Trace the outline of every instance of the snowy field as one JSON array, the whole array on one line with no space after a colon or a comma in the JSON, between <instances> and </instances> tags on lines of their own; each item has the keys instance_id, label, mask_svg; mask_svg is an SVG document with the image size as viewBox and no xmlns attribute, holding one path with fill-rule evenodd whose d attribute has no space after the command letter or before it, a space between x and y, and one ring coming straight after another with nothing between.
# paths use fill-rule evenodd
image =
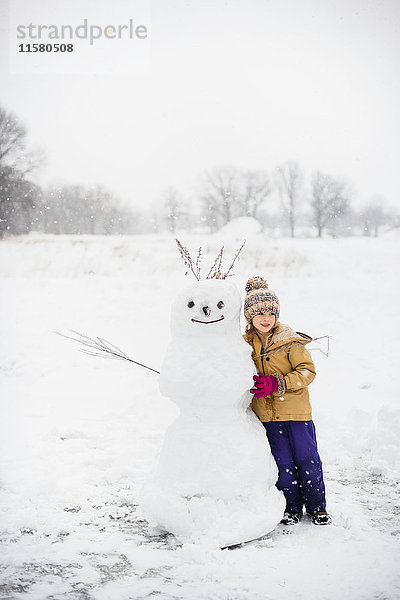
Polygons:
<instances>
[{"instance_id":1,"label":"snowy field","mask_svg":"<svg viewBox=\"0 0 400 600\"><path fill-rule=\"evenodd\" d=\"M101 360L80 354L77 345L54 334L72 329L112 341L135 359L159 370L168 340L170 304L177 290L185 283L184 268L171 236L106 237L30 236L0 242L1 327L0 348L1 384L0 458L1 570L0 599L138 600L147 598L207 600L374 600L391 600L400 597L398 560L399 540L400 417L398 376L399 238L377 238L270 240L262 234L251 234L233 279L242 293L248 276L259 274L265 277L281 299L281 321L314 337L331 335L329 359L312 344L317 377L310 390L333 525L319 528L304 520L299 526L283 531L279 528L260 544L229 551L204 545L182 544L145 523L136 499L141 483L155 462L166 429L177 415L177 407L159 394L156 374L123 362ZM206 266L214 258L223 237L229 261L243 236L234 228L222 235L181 237L193 252L202 243Z\"/></svg>"}]
</instances>

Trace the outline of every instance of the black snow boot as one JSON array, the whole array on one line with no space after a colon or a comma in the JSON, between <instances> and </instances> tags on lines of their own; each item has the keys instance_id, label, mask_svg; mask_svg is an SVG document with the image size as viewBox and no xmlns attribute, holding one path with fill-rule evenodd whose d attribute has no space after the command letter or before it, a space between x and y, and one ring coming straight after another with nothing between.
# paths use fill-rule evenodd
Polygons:
<instances>
[{"instance_id":1,"label":"black snow boot","mask_svg":"<svg viewBox=\"0 0 400 600\"><path fill-rule=\"evenodd\" d=\"M302 511L297 512L293 512L286 510L285 511L283 517L280 522L281 524L288 525L294 525L300 523L300 522L302 515Z\"/></svg>"},{"instance_id":2,"label":"black snow boot","mask_svg":"<svg viewBox=\"0 0 400 600\"><path fill-rule=\"evenodd\" d=\"M326 525L331 523L332 522L332 518L331 517L326 510L320 510L322 511L308 512L307 513L313 523L317 525Z\"/></svg>"}]
</instances>

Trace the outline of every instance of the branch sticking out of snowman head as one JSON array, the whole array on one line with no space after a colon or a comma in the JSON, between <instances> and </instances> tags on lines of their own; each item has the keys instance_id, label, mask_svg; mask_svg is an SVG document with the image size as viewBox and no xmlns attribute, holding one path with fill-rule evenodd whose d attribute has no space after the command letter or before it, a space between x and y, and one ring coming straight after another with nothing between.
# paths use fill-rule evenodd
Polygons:
<instances>
[{"instance_id":1,"label":"branch sticking out of snowman head","mask_svg":"<svg viewBox=\"0 0 400 600\"><path fill-rule=\"evenodd\" d=\"M190 270L198 281L200 280L200 266L201 248L200 246L195 264L193 261L187 248L181 244L181 243L176 237L175 239L180 253L183 261L185 264L187 269L185 275L187 275Z\"/></svg>"},{"instance_id":2,"label":"branch sticking out of snowman head","mask_svg":"<svg viewBox=\"0 0 400 600\"><path fill-rule=\"evenodd\" d=\"M231 271L243 248L247 240L244 240L242 244L235 254L231 264L225 274L222 269L224 246L222 246L218 254L205 279L224 279L232 275ZM190 270L199 282L201 278L200 268L201 254L202 247L199 247L198 253L195 263L192 259L189 252L185 246L183 246L179 240L175 238L181 257L187 268L185 275L187 275Z\"/></svg>"}]
</instances>

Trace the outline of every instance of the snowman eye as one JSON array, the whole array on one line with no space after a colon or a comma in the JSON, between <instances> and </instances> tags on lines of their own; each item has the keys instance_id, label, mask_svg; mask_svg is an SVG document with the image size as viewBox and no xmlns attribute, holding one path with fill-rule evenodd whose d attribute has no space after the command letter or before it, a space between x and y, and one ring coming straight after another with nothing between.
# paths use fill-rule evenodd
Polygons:
<instances>
[{"instance_id":1,"label":"snowman eye","mask_svg":"<svg viewBox=\"0 0 400 600\"><path fill-rule=\"evenodd\" d=\"M224 303L223 301L219 301L217 304L217 306L220 310L221 309L224 307Z\"/></svg>"},{"instance_id":2,"label":"snowman eye","mask_svg":"<svg viewBox=\"0 0 400 600\"><path fill-rule=\"evenodd\" d=\"M189 308L193 308L195 304L192 300L190 301L189 301L187 305Z\"/></svg>"}]
</instances>

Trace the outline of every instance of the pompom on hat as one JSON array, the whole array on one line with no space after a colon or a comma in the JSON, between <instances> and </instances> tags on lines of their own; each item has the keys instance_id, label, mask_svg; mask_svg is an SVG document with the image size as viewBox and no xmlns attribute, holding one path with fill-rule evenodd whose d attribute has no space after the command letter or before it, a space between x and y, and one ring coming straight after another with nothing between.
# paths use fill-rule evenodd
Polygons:
<instances>
[{"instance_id":1,"label":"pompom on hat","mask_svg":"<svg viewBox=\"0 0 400 600\"><path fill-rule=\"evenodd\" d=\"M246 295L244 303L244 314L247 321L251 322L254 317L269 312L274 315L277 321L279 317L280 309L279 299L273 291L268 289L268 285L264 278L260 276L255 276L248 280L245 287Z\"/></svg>"}]
</instances>

